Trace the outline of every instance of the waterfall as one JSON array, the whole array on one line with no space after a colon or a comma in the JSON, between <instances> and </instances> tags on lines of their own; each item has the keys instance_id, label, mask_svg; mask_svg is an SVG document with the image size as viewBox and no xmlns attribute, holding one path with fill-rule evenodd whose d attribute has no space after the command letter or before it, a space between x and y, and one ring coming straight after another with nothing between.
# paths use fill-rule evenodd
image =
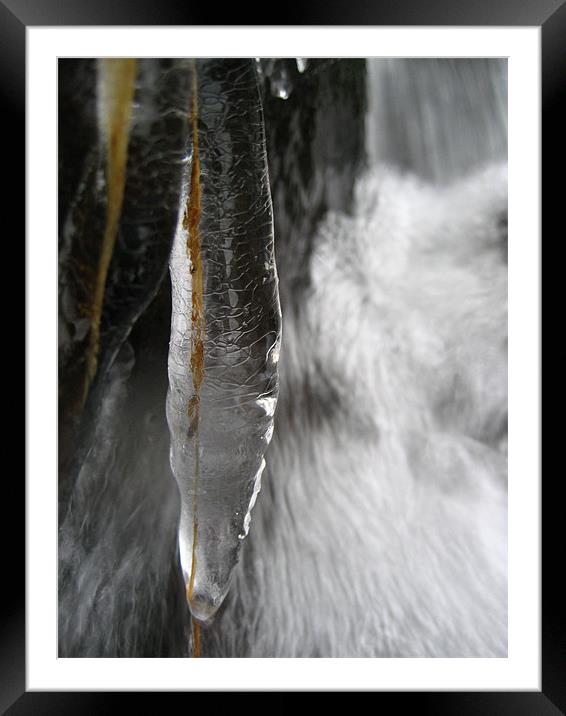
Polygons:
<instances>
[{"instance_id":1,"label":"waterfall","mask_svg":"<svg viewBox=\"0 0 566 716\"><path fill-rule=\"evenodd\" d=\"M368 61L368 115L366 125L366 138L371 165L392 164L434 182L447 183L489 163L507 160L507 61L503 59L389 59L373 58Z\"/></svg>"}]
</instances>

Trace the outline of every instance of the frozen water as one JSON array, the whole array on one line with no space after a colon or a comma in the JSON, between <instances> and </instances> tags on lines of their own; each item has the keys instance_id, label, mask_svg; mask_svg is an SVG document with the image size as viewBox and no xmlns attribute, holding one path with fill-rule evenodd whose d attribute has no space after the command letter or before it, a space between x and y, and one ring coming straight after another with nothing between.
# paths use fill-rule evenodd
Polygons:
<instances>
[{"instance_id":1,"label":"frozen water","mask_svg":"<svg viewBox=\"0 0 566 716\"><path fill-rule=\"evenodd\" d=\"M274 96L284 100L288 99L293 89L293 85L286 68L283 64L277 64L271 75L270 81L271 83L271 91Z\"/></svg>"},{"instance_id":2,"label":"frozen water","mask_svg":"<svg viewBox=\"0 0 566 716\"><path fill-rule=\"evenodd\" d=\"M198 96L198 146L194 147L191 162L192 177L186 192L186 210L180 221L171 256L172 310L167 411L171 440L171 466L181 494L181 515L179 531L180 558L190 609L195 619L205 622L213 616L228 591L231 574L250 524L250 513L259 491L265 452L273 431L273 417L278 389L278 360L280 336L280 313L273 243L271 202L266 161L263 122L253 61L221 61L207 61L198 64L199 87Z\"/></svg>"}]
</instances>

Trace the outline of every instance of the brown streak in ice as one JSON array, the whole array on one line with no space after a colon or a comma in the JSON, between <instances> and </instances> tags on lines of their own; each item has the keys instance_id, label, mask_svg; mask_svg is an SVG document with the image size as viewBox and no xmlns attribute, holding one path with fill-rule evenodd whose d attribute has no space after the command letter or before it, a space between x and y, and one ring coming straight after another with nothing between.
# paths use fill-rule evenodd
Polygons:
<instances>
[{"instance_id":1,"label":"brown streak in ice","mask_svg":"<svg viewBox=\"0 0 566 716\"><path fill-rule=\"evenodd\" d=\"M103 107L106 136L106 164L107 208L105 229L103 236L98 268L96 275L93 300L89 311L91 321L89 339L86 356L86 371L82 402L86 400L88 389L97 371L100 342L100 324L107 276L117 233L124 195L129 134L136 68L136 59L101 59L99 67L100 78L99 91L103 93L106 101Z\"/></svg>"},{"instance_id":2,"label":"brown streak in ice","mask_svg":"<svg viewBox=\"0 0 566 716\"><path fill-rule=\"evenodd\" d=\"M198 622L194 619L192 620L193 630L193 657L198 659L201 655L201 637L200 626Z\"/></svg>"},{"instance_id":3,"label":"brown streak in ice","mask_svg":"<svg viewBox=\"0 0 566 716\"><path fill-rule=\"evenodd\" d=\"M191 427L189 431L194 437L195 461L193 487L193 530L191 571L187 588L187 597L190 604L193 597L194 583L196 571L196 550L198 531L198 501L197 492L200 473L199 454L199 427L200 389L204 376L204 336L205 328L203 298L203 271L199 227L201 208L200 168L198 138L198 94L196 61L193 61L192 74L192 98L191 115L192 137L192 156L191 177L189 197L183 219L183 225L188 234L187 249L191 275L191 351L190 364L194 393L190 400L187 408ZM200 657L200 626L193 618L193 657Z\"/></svg>"}]
</instances>

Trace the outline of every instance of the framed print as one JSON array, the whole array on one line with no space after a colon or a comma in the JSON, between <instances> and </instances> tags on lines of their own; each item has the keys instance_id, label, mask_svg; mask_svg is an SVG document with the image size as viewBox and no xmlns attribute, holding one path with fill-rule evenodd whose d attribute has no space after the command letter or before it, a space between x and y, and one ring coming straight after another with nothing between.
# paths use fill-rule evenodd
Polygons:
<instances>
[{"instance_id":1,"label":"framed print","mask_svg":"<svg viewBox=\"0 0 566 716\"><path fill-rule=\"evenodd\" d=\"M172 4L131 8L3 3L4 93L14 118L6 136L18 136L26 106L26 591L4 609L2 707L12 714L54 710L59 713L107 709L108 691L377 691L441 713L559 713L564 707L563 630L551 563L558 523L551 514L553 484L541 491L540 378L541 132L544 128L544 171L557 162L565 9L552 2L502 6L438 4L371 11L356 2L343 17L332 5L318 16L293 10L286 25L211 25ZM548 184L545 218L558 210L557 186Z\"/></svg>"}]
</instances>

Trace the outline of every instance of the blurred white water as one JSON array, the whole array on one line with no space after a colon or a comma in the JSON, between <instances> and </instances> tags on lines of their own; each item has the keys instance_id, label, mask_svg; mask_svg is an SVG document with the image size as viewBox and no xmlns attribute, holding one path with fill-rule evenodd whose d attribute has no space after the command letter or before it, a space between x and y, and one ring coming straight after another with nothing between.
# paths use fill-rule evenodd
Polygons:
<instances>
[{"instance_id":1,"label":"blurred white water","mask_svg":"<svg viewBox=\"0 0 566 716\"><path fill-rule=\"evenodd\" d=\"M401 168L413 171L424 178L443 183L456 179L471 170L494 161L505 161L507 154L507 59L473 59L413 59L371 58L367 64L368 110L366 133L369 158L372 165L393 164Z\"/></svg>"},{"instance_id":2,"label":"blurred white water","mask_svg":"<svg viewBox=\"0 0 566 716\"><path fill-rule=\"evenodd\" d=\"M412 657L505 656L507 649L507 272L500 218L506 207L506 167L498 164L443 189L387 168L371 170L358 181L353 215L334 213L325 216L315 241L311 291L299 316L285 315L281 363L281 390L264 490L256 508L250 547L234 588L240 613L253 615L253 640L247 653L251 656ZM237 614L230 609L218 626L219 652L231 649L223 634Z\"/></svg>"}]
</instances>

